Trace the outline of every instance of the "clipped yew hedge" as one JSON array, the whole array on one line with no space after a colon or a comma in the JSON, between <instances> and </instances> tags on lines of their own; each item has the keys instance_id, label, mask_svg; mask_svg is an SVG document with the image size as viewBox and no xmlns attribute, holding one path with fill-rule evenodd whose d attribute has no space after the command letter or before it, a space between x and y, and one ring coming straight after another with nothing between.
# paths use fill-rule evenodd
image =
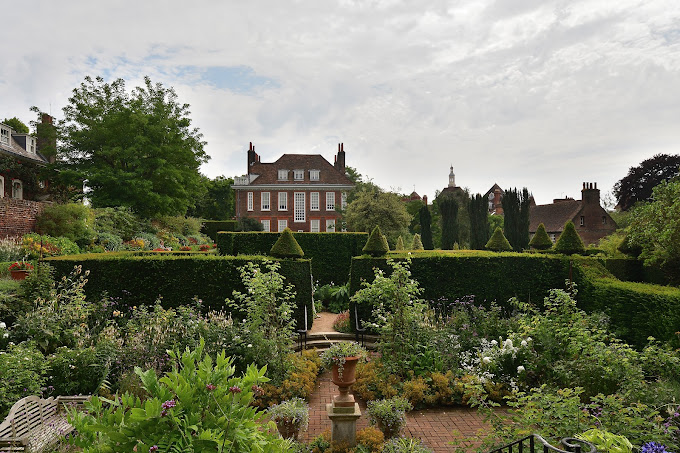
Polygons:
<instances>
[{"instance_id":1,"label":"clipped yew hedge","mask_svg":"<svg viewBox=\"0 0 680 453\"><path fill-rule=\"evenodd\" d=\"M225 298L233 299L232 292L244 290L240 275L239 268L250 262L261 262L266 258L261 256L246 256L232 257L205 254L201 255L155 254L138 254L127 252L72 255L45 259L56 271L55 278L69 274L75 265L82 265L84 270L91 270L85 287L88 297L98 297L105 293L110 297L116 298L121 305L130 307L145 304L152 304L161 296L163 307L172 308L192 303L193 297L198 297L206 308L232 310L225 306ZM311 265L309 260L277 260L270 258L281 263L280 273L286 278L286 282L292 284L296 293L296 318L299 326L305 320L303 307L307 306L309 328L313 320L312 311ZM243 313L234 312L235 317L241 317Z\"/></svg>"},{"instance_id":2,"label":"clipped yew hedge","mask_svg":"<svg viewBox=\"0 0 680 453\"><path fill-rule=\"evenodd\" d=\"M216 241L218 231L235 231L239 222L235 220L225 220L221 221L209 220L204 220L202 225L201 232L209 237L214 241Z\"/></svg>"},{"instance_id":3,"label":"clipped yew hedge","mask_svg":"<svg viewBox=\"0 0 680 453\"><path fill-rule=\"evenodd\" d=\"M361 250L368 240L368 233L337 232L335 233L293 233L293 236L303 250L305 258L311 259L313 278L321 284L343 284L348 280L351 264L351 260L353 256L361 255ZM217 236L217 242L219 253L223 255L269 255L272 247L279 238L280 233L261 232L219 232Z\"/></svg>"}]
</instances>

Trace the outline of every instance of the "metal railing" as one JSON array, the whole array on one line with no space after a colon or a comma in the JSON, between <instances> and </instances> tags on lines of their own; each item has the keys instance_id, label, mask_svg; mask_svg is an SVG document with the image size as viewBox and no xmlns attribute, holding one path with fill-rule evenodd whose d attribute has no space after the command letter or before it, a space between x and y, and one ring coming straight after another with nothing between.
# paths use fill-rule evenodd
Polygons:
<instances>
[{"instance_id":1,"label":"metal railing","mask_svg":"<svg viewBox=\"0 0 680 453\"><path fill-rule=\"evenodd\" d=\"M560 442L563 449L550 445L544 438L537 434L533 434L488 452L490 453L536 453L541 451L544 453L596 453L598 449L592 444L583 440L575 438L563 438Z\"/></svg>"}]
</instances>

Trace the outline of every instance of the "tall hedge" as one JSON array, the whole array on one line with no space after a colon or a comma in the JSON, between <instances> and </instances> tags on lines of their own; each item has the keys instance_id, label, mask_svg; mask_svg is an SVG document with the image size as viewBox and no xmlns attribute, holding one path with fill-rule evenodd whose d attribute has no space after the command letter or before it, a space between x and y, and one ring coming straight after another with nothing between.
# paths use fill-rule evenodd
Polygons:
<instances>
[{"instance_id":1,"label":"tall hedge","mask_svg":"<svg viewBox=\"0 0 680 453\"><path fill-rule=\"evenodd\" d=\"M361 250L368 238L368 233L341 232L333 233L294 233L294 237L304 252L304 257L312 260L312 269L314 280L323 285L332 283L341 284L348 280L352 257L362 254ZM217 242L219 253L223 255L268 255L272 247L279 237L280 233L258 232L219 232L217 236Z\"/></svg>"},{"instance_id":2,"label":"tall hedge","mask_svg":"<svg viewBox=\"0 0 680 453\"><path fill-rule=\"evenodd\" d=\"M200 231L210 237L215 242L217 238L217 233L220 231L235 231L239 222L235 220L225 220L221 221L209 220L204 220Z\"/></svg>"},{"instance_id":3,"label":"tall hedge","mask_svg":"<svg viewBox=\"0 0 680 453\"><path fill-rule=\"evenodd\" d=\"M262 262L265 258L261 256L250 256L228 257L212 255L193 255L137 254L129 252L74 255L51 258L45 260L56 269L56 278L69 274L75 265L82 265L84 270L91 270L85 287L88 297L98 297L104 293L118 301L120 305L130 307L143 304L152 304L161 296L163 307L176 307L191 303L194 297L198 297L207 308L231 310L225 307L225 298L232 298L233 290L243 291L239 268L250 262ZM309 260L275 260L281 263L281 273L296 291L296 319L299 323L304 320L303 306L307 306L309 315L312 311L311 265ZM308 316L310 327L313 316ZM237 317L243 313L234 313Z\"/></svg>"}]
</instances>

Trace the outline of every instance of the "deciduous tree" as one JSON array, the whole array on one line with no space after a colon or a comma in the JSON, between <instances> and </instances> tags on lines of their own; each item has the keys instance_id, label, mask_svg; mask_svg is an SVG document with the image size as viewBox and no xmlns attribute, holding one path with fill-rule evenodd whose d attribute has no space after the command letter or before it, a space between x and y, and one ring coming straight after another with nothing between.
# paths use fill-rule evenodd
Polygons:
<instances>
[{"instance_id":1,"label":"deciduous tree","mask_svg":"<svg viewBox=\"0 0 680 453\"><path fill-rule=\"evenodd\" d=\"M628 174L614 185L614 194L621 209L625 211L629 210L637 202L650 200L654 188L662 182L669 180L680 174L680 155L657 154L651 158L643 161L640 165L630 168Z\"/></svg>"},{"instance_id":2,"label":"deciduous tree","mask_svg":"<svg viewBox=\"0 0 680 453\"><path fill-rule=\"evenodd\" d=\"M371 232L375 226L379 226L381 231L385 234L390 244L395 244L399 236L407 233L408 226L411 219L400 197L396 194L388 192L365 191L359 194L355 200L348 204L344 217L349 231L358 231Z\"/></svg>"}]
</instances>

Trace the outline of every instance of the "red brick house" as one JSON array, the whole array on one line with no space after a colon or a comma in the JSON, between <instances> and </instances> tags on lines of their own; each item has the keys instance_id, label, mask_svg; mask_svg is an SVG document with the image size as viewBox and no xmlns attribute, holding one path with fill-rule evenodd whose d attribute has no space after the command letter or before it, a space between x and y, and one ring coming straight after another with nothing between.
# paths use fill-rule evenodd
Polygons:
<instances>
[{"instance_id":1,"label":"red brick house","mask_svg":"<svg viewBox=\"0 0 680 453\"><path fill-rule=\"evenodd\" d=\"M535 234L539 224L543 223L548 234L554 242L559 236L563 230L565 223L570 220L574 223L577 231L586 245L595 244L602 238L616 231L617 225L607 212L600 204L600 193L596 183L584 183L582 190L582 200L576 200L572 198L555 199L552 204L540 205L532 205L530 209L530 235Z\"/></svg>"},{"instance_id":2,"label":"red brick house","mask_svg":"<svg viewBox=\"0 0 680 453\"><path fill-rule=\"evenodd\" d=\"M339 144L334 166L321 155L285 154L273 163L262 163L251 142L247 155L247 174L241 177L236 177L233 187L235 194L235 218L251 217L261 222L265 231L282 231L287 227L296 232L334 232L340 216L335 206L345 207L347 193L355 186L345 173L345 154L343 144Z\"/></svg>"}]
</instances>

